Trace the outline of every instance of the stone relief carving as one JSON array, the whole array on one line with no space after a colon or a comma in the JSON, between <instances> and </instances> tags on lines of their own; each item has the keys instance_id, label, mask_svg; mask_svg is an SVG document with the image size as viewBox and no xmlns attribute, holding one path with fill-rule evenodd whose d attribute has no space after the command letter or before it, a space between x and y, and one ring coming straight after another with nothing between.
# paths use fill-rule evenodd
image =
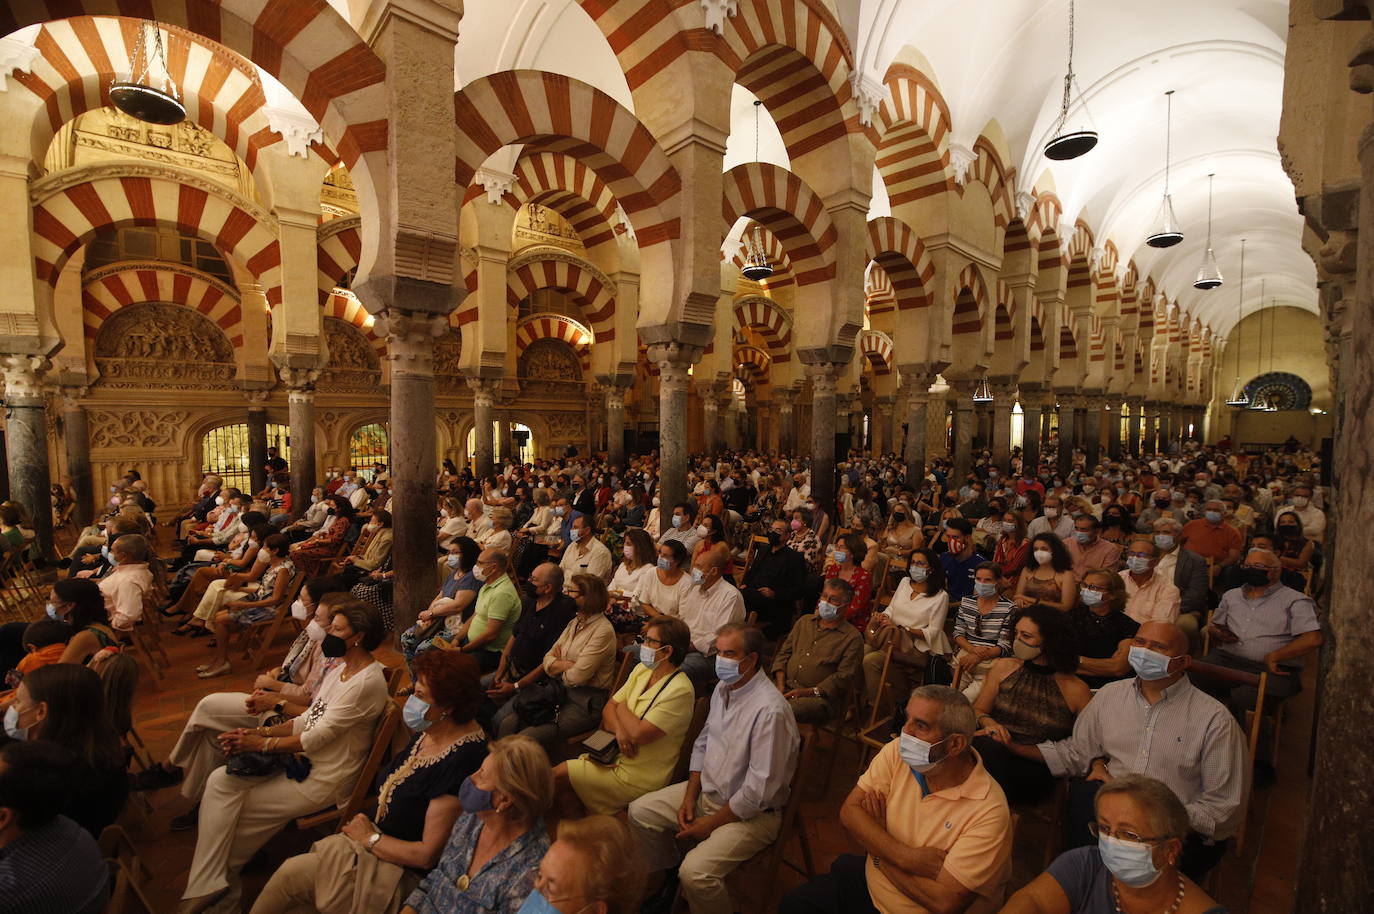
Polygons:
<instances>
[{"instance_id":1,"label":"stone relief carving","mask_svg":"<svg viewBox=\"0 0 1374 914\"><path fill-rule=\"evenodd\" d=\"M450 330L434 342L434 370L436 375L455 377L461 377L463 373L461 363L461 336L458 330Z\"/></svg>"},{"instance_id":2,"label":"stone relief carving","mask_svg":"<svg viewBox=\"0 0 1374 914\"><path fill-rule=\"evenodd\" d=\"M102 325L95 344L96 358L147 360L179 360L197 362L232 363L234 355L232 345L217 325L202 314L189 308L174 304L149 302L129 306L119 310Z\"/></svg>"},{"instance_id":3,"label":"stone relief carving","mask_svg":"<svg viewBox=\"0 0 1374 914\"><path fill-rule=\"evenodd\" d=\"M555 439L564 440L585 438L587 430L586 417L581 413L547 413L543 415L547 422L550 436Z\"/></svg>"},{"instance_id":4,"label":"stone relief carving","mask_svg":"<svg viewBox=\"0 0 1374 914\"><path fill-rule=\"evenodd\" d=\"M92 449L111 448L143 449L175 447L178 443L178 430L184 427L190 415L187 411L167 410L131 410L119 412L95 409L88 411L90 430L90 441Z\"/></svg>"},{"instance_id":5,"label":"stone relief carving","mask_svg":"<svg viewBox=\"0 0 1374 914\"><path fill-rule=\"evenodd\" d=\"M335 369L354 369L379 370L379 358L362 332L352 325L338 318L325 318L323 322L326 341L329 353L328 368Z\"/></svg>"},{"instance_id":6,"label":"stone relief carving","mask_svg":"<svg viewBox=\"0 0 1374 914\"><path fill-rule=\"evenodd\" d=\"M560 340L546 338L532 341L519 358L518 376L527 381L582 381L582 370L580 361L575 351L566 343Z\"/></svg>"}]
</instances>

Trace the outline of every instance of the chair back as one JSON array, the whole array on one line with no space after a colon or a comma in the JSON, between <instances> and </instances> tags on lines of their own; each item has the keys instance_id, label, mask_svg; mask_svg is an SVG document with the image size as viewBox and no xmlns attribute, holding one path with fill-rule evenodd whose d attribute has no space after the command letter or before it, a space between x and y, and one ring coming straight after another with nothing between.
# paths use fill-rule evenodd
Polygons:
<instances>
[{"instance_id":1,"label":"chair back","mask_svg":"<svg viewBox=\"0 0 1374 914\"><path fill-rule=\"evenodd\" d=\"M686 731L672 775L668 783L678 783L687 779L693 747L705 724L710 709L710 696L704 696L696 699L692 718Z\"/></svg>"},{"instance_id":2,"label":"chair back","mask_svg":"<svg viewBox=\"0 0 1374 914\"><path fill-rule=\"evenodd\" d=\"M377 774L391 753L393 739L401 720L401 709L395 702L389 700L374 732L373 745L358 774L352 791L343 805L336 808L330 808L309 816L301 817L296 820L297 828L303 830L314 829L338 820L338 831L363 808L369 797Z\"/></svg>"}]
</instances>

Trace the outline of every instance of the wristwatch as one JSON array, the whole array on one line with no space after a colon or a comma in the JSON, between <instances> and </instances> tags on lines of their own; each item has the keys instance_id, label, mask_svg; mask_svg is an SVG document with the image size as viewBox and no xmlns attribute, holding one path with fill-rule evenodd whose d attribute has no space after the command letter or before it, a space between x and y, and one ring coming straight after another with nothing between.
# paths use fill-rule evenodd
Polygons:
<instances>
[{"instance_id":1,"label":"wristwatch","mask_svg":"<svg viewBox=\"0 0 1374 914\"><path fill-rule=\"evenodd\" d=\"M366 840L366 846L369 851L373 850L382 837L381 832L373 832Z\"/></svg>"}]
</instances>

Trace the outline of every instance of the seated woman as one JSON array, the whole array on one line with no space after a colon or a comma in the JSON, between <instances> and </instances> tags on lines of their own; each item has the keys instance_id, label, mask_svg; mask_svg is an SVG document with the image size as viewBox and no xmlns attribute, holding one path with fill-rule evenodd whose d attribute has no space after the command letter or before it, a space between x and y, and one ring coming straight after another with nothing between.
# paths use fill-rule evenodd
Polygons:
<instances>
[{"instance_id":1,"label":"seated woman","mask_svg":"<svg viewBox=\"0 0 1374 914\"><path fill-rule=\"evenodd\" d=\"M888 674L891 689L888 694L899 702L913 687L913 673L926 669L930 654L946 656L954 651L944 630L949 605L943 565L930 549L916 549L910 553L907 573L897 587L887 608L873 615L865 634L865 654L862 664L869 705L873 705L877 698L888 644L894 642L893 662Z\"/></svg>"},{"instance_id":2,"label":"seated woman","mask_svg":"<svg viewBox=\"0 0 1374 914\"><path fill-rule=\"evenodd\" d=\"M999 566L992 562L983 562L974 569L974 592L963 598L958 607L953 637L956 648L955 665L961 672L959 687L970 701L976 701L986 675L996 660L1011 655L1014 636L1013 619L1016 608L1012 602L1000 596L1002 585Z\"/></svg>"},{"instance_id":3,"label":"seated woman","mask_svg":"<svg viewBox=\"0 0 1374 914\"><path fill-rule=\"evenodd\" d=\"M694 709L694 687L688 676L681 674L680 663L690 649L690 629L682 619L665 617L649 622L639 638L639 661L628 680L603 708L600 728L615 735L620 755L612 765L599 764L587 755L559 764L553 773L560 787L571 787L564 809L565 817L593 813L616 814L640 796L665 786L673 773Z\"/></svg>"},{"instance_id":4,"label":"seated woman","mask_svg":"<svg viewBox=\"0 0 1374 914\"><path fill-rule=\"evenodd\" d=\"M1040 742L1065 739L1072 733L1075 718L1093 697L1087 685L1074 674L1078 663L1075 631L1064 613L1040 605L1025 609L1016 623L1012 657L994 661L975 704L979 728L973 741L989 773L1002 787L1010 804L1043 802L1057 783L1035 748Z\"/></svg>"},{"instance_id":5,"label":"seated woman","mask_svg":"<svg viewBox=\"0 0 1374 914\"><path fill-rule=\"evenodd\" d=\"M647 578L656 567L655 562L657 558L653 541L647 532L637 527L632 527L626 531L624 544L622 548L623 560L615 571L608 588L614 598L628 599L634 596Z\"/></svg>"},{"instance_id":6,"label":"seated woman","mask_svg":"<svg viewBox=\"0 0 1374 914\"><path fill-rule=\"evenodd\" d=\"M325 657L340 661L328 671L308 711L297 718L269 727L232 729L217 736L223 751L231 757L246 752L307 756L311 764L302 781L281 770L263 776L239 777L219 767L206 779L198 817L199 832L187 885L178 914L199 914L237 888L237 872L280 828L297 817L341 801L348 795L373 743L375 727L389 700L385 668L370 654L385 638L380 616L368 606L352 599L336 604L321 648ZM304 766L299 761L283 759L297 777Z\"/></svg>"},{"instance_id":7,"label":"seated woman","mask_svg":"<svg viewBox=\"0 0 1374 914\"><path fill-rule=\"evenodd\" d=\"M656 547L656 562L652 572L644 577L635 595L640 609L651 619L678 616L680 603L692 585L691 577L686 571L688 562L687 551L679 540L665 540Z\"/></svg>"},{"instance_id":8,"label":"seated woman","mask_svg":"<svg viewBox=\"0 0 1374 914\"><path fill-rule=\"evenodd\" d=\"M261 576L258 588L250 592L222 592L226 600L213 619L215 635L216 657L209 662L197 667L197 675L204 680L231 673L232 667L229 657L233 632L241 628L270 621L279 613L289 611L285 605L296 571L288 557L290 544L282 534L273 534L264 541L262 553L266 554L268 563Z\"/></svg>"},{"instance_id":9,"label":"seated woman","mask_svg":"<svg viewBox=\"0 0 1374 914\"><path fill-rule=\"evenodd\" d=\"M345 557L341 563L340 577L350 584L356 583L376 569L390 556L393 542L392 515L385 509L377 508L371 514L371 519L364 529L364 534L371 534L361 555Z\"/></svg>"},{"instance_id":10,"label":"seated woman","mask_svg":"<svg viewBox=\"0 0 1374 914\"><path fill-rule=\"evenodd\" d=\"M552 715L532 716L531 712L521 710L522 702L516 698L501 707L494 716L493 721L499 735L506 736L519 732L531 736L548 750L559 740L594 729L600 720L614 678L616 655L616 634L605 613L609 601L605 582L593 575L577 574L565 584L565 591L577 603L577 615L569 623L543 660L544 679L560 680L567 695ZM523 688L530 690L541 689L543 679Z\"/></svg>"},{"instance_id":11,"label":"seated woman","mask_svg":"<svg viewBox=\"0 0 1374 914\"><path fill-rule=\"evenodd\" d=\"M10 738L47 741L64 747L75 760L67 815L96 837L119 817L128 796L127 766L120 738L106 708L99 676L93 670L72 664L59 663L31 670L19 684L5 718L5 731Z\"/></svg>"},{"instance_id":12,"label":"seated woman","mask_svg":"<svg viewBox=\"0 0 1374 914\"><path fill-rule=\"evenodd\" d=\"M172 630L172 634L201 637L209 633L209 624L226 599L233 599L228 594L249 592L255 588L270 561L269 555L260 545L273 534L271 525L257 524L251 535L251 547L244 552L239 564L220 573L215 566L200 568L173 609L167 611L168 616L189 612L189 618Z\"/></svg>"},{"instance_id":13,"label":"seated woman","mask_svg":"<svg viewBox=\"0 0 1374 914\"><path fill-rule=\"evenodd\" d=\"M893 506L886 529L883 531L879 544L879 549L892 558L907 556L915 549L921 548L925 543L914 511L906 501L899 501Z\"/></svg>"},{"instance_id":14,"label":"seated woman","mask_svg":"<svg viewBox=\"0 0 1374 914\"><path fill-rule=\"evenodd\" d=\"M1129 649L1140 624L1125 613L1127 594L1123 578L1117 573L1104 569L1086 570L1079 592L1079 604L1070 611L1069 620L1076 631L1079 656L1077 673L1092 688L1099 688L1106 683L1134 675L1129 663Z\"/></svg>"},{"instance_id":15,"label":"seated woman","mask_svg":"<svg viewBox=\"0 0 1374 914\"><path fill-rule=\"evenodd\" d=\"M846 581L854 591L854 598L845 610L845 618L861 632L867 627L872 607L873 595L873 576L862 566L867 554L867 547L862 536L856 533L850 533L841 538L836 544L832 556L833 561L825 567L822 577L826 580L836 578Z\"/></svg>"},{"instance_id":16,"label":"seated woman","mask_svg":"<svg viewBox=\"0 0 1374 914\"><path fill-rule=\"evenodd\" d=\"M414 691L405 704L405 722L416 735L377 777L378 800L375 818L359 812L340 833L316 842L308 853L288 859L278 868L251 909L251 914L277 914L305 910L375 914L396 911L419 884L423 873L435 867L462 808L459 797L463 784L479 769L487 755L486 738L473 716L481 702L480 672L474 659L460 652L432 651L416 659Z\"/></svg>"},{"instance_id":17,"label":"seated woman","mask_svg":"<svg viewBox=\"0 0 1374 914\"><path fill-rule=\"evenodd\" d=\"M352 587L351 592L355 597L372 606L382 615L385 629L391 632L394 628L394 555L389 555L380 566Z\"/></svg>"},{"instance_id":18,"label":"seated woman","mask_svg":"<svg viewBox=\"0 0 1374 914\"><path fill-rule=\"evenodd\" d=\"M517 535L526 539L517 573L523 578L527 578L530 572L545 560L548 554L549 546L557 542L561 528L561 519L554 513L550 491L545 487L533 488L532 495L534 510L530 517L520 528Z\"/></svg>"},{"instance_id":19,"label":"seated woman","mask_svg":"<svg viewBox=\"0 0 1374 914\"><path fill-rule=\"evenodd\" d=\"M1031 542L1031 552L1017 581L1013 602L1020 608L1036 605L1043 605L1066 612L1075 604L1077 585L1074 575L1072 559L1060 538L1051 532L1035 535Z\"/></svg>"},{"instance_id":20,"label":"seated woman","mask_svg":"<svg viewBox=\"0 0 1374 914\"><path fill-rule=\"evenodd\" d=\"M513 520L513 513L508 507L498 507L491 509L489 517L490 527L473 538L481 549L493 549L510 554L513 546L513 540L510 530Z\"/></svg>"},{"instance_id":21,"label":"seated woman","mask_svg":"<svg viewBox=\"0 0 1374 914\"><path fill-rule=\"evenodd\" d=\"M696 531L699 538L692 551L691 562L694 564L698 557L708 552L715 552L721 555L727 564L723 573L728 577L733 577L733 557L728 536L720 516L712 514L703 514L700 518Z\"/></svg>"},{"instance_id":22,"label":"seated woman","mask_svg":"<svg viewBox=\"0 0 1374 914\"><path fill-rule=\"evenodd\" d=\"M77 579L55 581L49 593L48 604L55 616L67 620L73 633L60 662L87 665L102 651L118 649L118 638L109 623L109 615L105 605L104 596L94 582Z\"/></svg>"},{"instance_id":23,"label":"seated woman","mask_svg":"<svg viewBox=\"0 0 1374 914\"><path fill-rule=\"evenodd\" d=\"M552 906L555 901L585 902L582 911L599 911L603 914L634 914L639 911L647 877L647 868L642 849L625 823L611 816L595 815L576 820L565 820L557 827L557 838L543 857L527 908L536 911L561 910Z\"/></svg>"},{"instance_id":24,"label":"seated woman","mask_svg":"<svg viewBox=\"0 0 1374 914\"><path fill-rule=\"evenodd\" d=\"M254 564L263 541L275 532L272 527L261 520L261 515L256 512L248 512L244 522L250 526L232 540L226 550L214 554L210 562L186 564L178 571L169 587L168 599L176 601L163 611L164 615L179 616L190 614L197 606L211 582L245 571Z\"/></svg>"},{"instance_id":25,"label":"seated woman","mask_svg":"<svg viewBox=\"0 0 1374 914\"><path fill-rule=\"evenodd\" d=\"M1002 909L1001 914L1099 914L1122 911L1171 912L1175 914L1225 914L1225 910L1178 870L1183 844L1191 829L1187 809L1166 784L1142 775L1129 775L1106 782L1095 795L1096 821L1089 824L1098 845L1079 847L1059 855L1046 871L1013 895Z\"/></svg>"},{"instance_id":26,"label":"seated woman","mask_svg":"<svg viewBox=\"0 0 1374 914\"><path fill-rule=\"evenodd\" d=\"M467 533L467 523L463 513L463 504L456 498L448 497L442 499L440 503L437 538L437 551L441 554L446 553L453 540Z\"/></svg>"},{"instance_id":27,"label":"seated woman","mask_svg":"<svg viewBox=\"0 0 1374 914\"><path fill-rule=\"evenodd\" d=\"M462 784L460 794L463 811L453 828L437 864L406 899L400 914L518 914L532 890L539 863L550 846L543 818L553 802L554 784L548 756L536 742L524 736L511 736L491 743L481 767Z\"/></svg>"},{"instance_id":28,"label":"seated woman","mask_svg":"<svg viewBox=\"0 0 1374 914\"><path fill-rule=\"evenodd\" d=\"M165 589L165 569L162 561L155 556L145 537L135 534L120 536L110 549L111 570L98 580L98 586L104 597L112 628L118 631L129 631L142 618L146 597L150 592L157 593Z\"/></svg>"},{"instance_id":29,"label":"seated woman","mask_svg":"<svg viewBox=\"0 0 1374 914\"><path fill-rule=\"evenodd\" d=\"M326 520L320 529L305 540L290 546L290 557L297 568L305 572L308 577L314 576L322 565L335 557L344 541L355 512L348 498L331 495L326 498Z\"/></svg>"},{"instance_id":30,"label":"seated woman","mask_svg":"<svg viewBox=\"0 0 1374 914\"><path fill-rule=\"evenodd\" d=\"M1020 514L1014 511L1003 511L1000 515L1000 531L993 554L993 560L1001 567L1004 580L1017 583L1031 551L1031 545L1027 536L1026 523Z\"/></svg>"},{"instance_id":31,"label":"seated woman","mask_svg":"<svg viewBox=\"0 0 1374 914\"><path fill-rule=\"evenodd\" d=\"M445 563L446 576L438 594L427 608L418 615L416 624L400 635L400 645L409 664L417 655L436 646L445 646L457 643L457 637L473 610L477 593L483 585L472 572L481 551L475 541L466 536L455 538Z\"/></svg>"}]
</instances>

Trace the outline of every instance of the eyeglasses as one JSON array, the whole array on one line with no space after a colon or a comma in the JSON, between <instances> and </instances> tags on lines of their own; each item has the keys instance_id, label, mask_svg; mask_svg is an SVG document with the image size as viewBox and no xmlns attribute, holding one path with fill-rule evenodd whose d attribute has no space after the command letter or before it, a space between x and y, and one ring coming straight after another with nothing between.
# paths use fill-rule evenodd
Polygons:
<instances>
[{"instance_id":1,"label":"eyeglasses","mask_svg":"<svg viewBox=\"0 0 1374 914\"><path fill-rule=\"evenodd\" d=\"M637 644L649 646L653 648L658 648L663 646L663 642L657 639L650 638L644 634L639 634L634 639Z\"/></svg>"},{"instance_id":2,"label":"eyeglasses","mask_svg":"<svg viewBox=\"0 0 1374 914\"><path fill-rule=\"evenodd\" d=\"M1153 845L1170 839L1164 837L1143 837L1127 830L1114 830L1097 822L1089 822L1087 826L1089 832L1095 839L1103 836L1133 843L1145 845Z\"/></svg>"}]
</instances>

